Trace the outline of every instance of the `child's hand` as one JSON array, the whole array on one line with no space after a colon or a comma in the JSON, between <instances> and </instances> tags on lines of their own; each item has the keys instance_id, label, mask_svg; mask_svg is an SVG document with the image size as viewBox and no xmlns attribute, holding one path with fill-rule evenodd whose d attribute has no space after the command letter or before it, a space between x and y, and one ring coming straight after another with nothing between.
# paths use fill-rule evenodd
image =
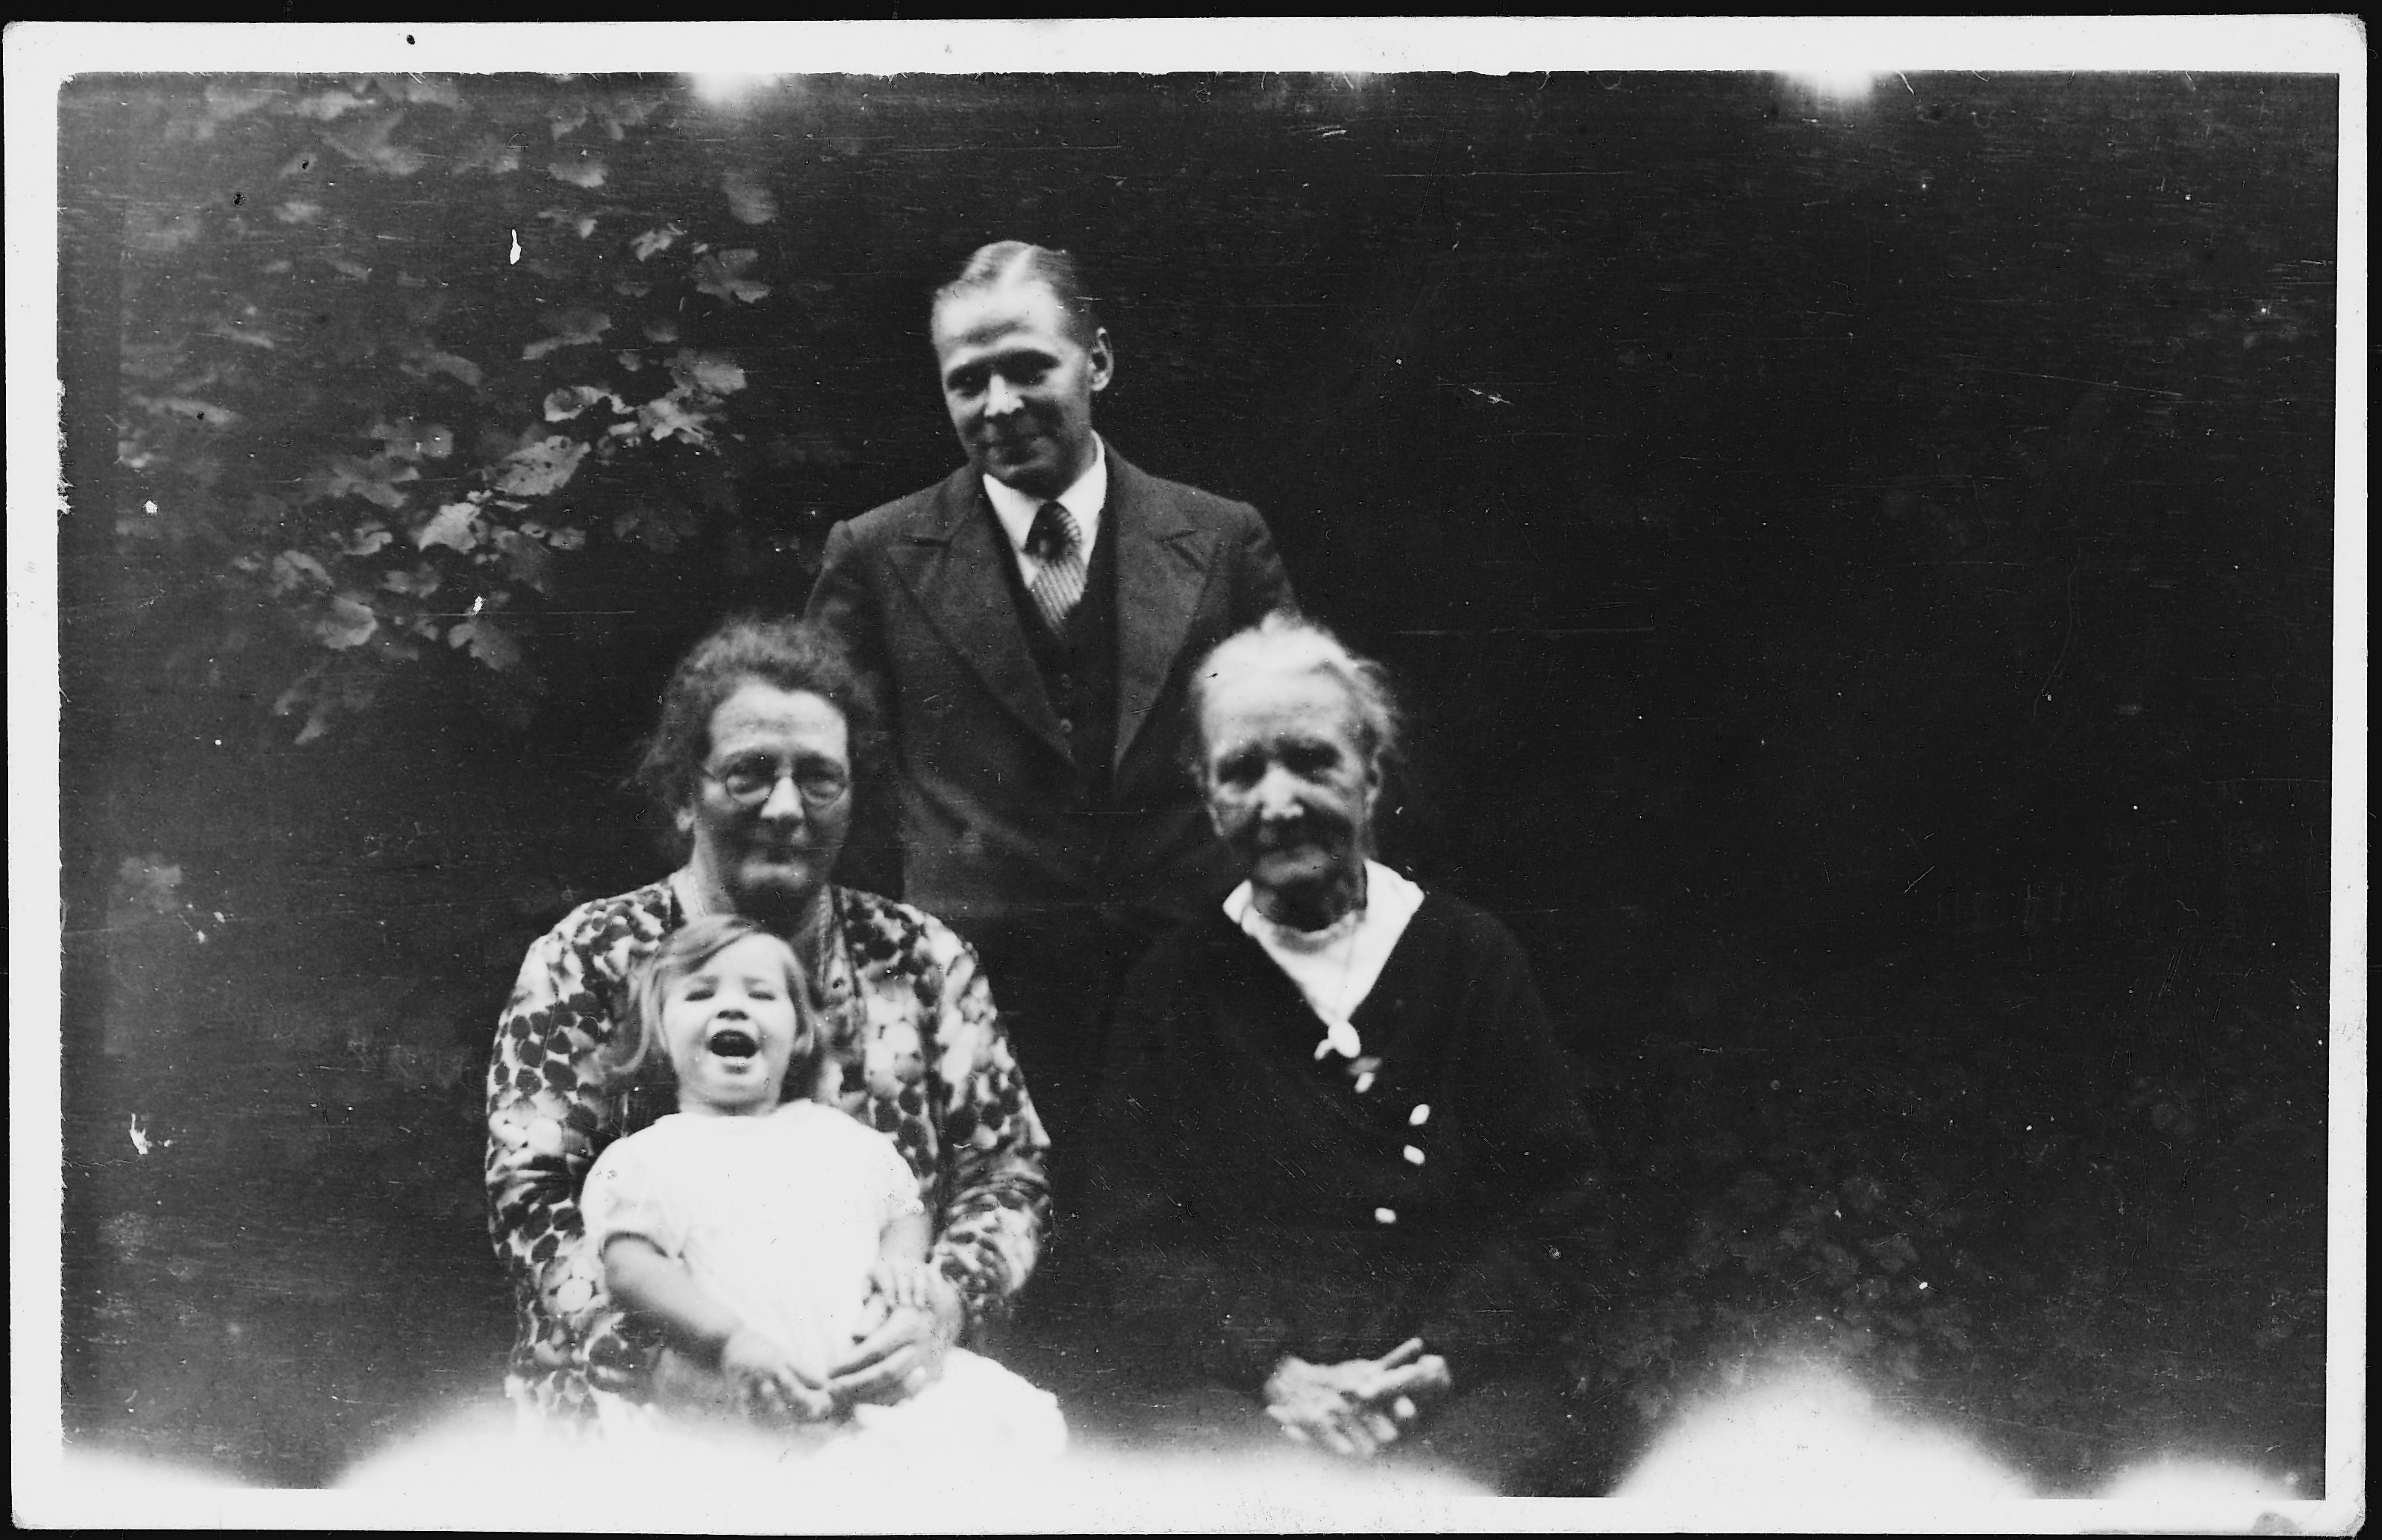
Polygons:
<instances>
[{"instance_id":1,"label":"child's hand","mask_svg":"<svg viewBox=\"0 0 2382 1540\"><path fill-rule=\"evenodd\" d=\"M722 1347L720 1367L747 1413L763 1422L807 1422L824 1419L837 1410L819 1375L806 1372L780 1344L766 1335L748 1327L734 1332Z\"/></svg>"}]
</instances>

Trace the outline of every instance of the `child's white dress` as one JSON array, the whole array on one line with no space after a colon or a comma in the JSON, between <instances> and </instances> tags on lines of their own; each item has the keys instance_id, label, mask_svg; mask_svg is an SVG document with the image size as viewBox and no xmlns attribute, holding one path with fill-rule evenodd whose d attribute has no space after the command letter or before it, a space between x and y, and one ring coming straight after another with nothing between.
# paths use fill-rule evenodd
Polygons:
<instances>
[{"instance_id":1,"label":"child's white dress","mask_svg":"<svg viewBox=\"0 0 2382 1540\"><path fill-rule=\"evenodd\" d=\"M921 1208L917 1179L889 1139L829 1106L794 1101L764 1117L671 1114L607 1147L590 1170L581 1198L583 1220L597 1254L611 1237L639 1235L687 1269L749 1325L776 1338L805 1366L823 1370L863 1335L872 1270L887 1222ZM921 1442L939 1451L962 1446L1029 1455L1056 1453L1065 1438L1055 1399L988 1359L953 1348L936 1384L898 1405L855 1407L853 1421L868 1444Z\"/></svg>"}]
</instances>

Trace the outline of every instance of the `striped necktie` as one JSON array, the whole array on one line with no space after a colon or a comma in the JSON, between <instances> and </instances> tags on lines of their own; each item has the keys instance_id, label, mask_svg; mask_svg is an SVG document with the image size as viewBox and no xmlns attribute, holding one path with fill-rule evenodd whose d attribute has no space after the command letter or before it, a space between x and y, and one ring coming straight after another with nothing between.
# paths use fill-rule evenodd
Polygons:
<instances>
[{"instance_id":1,"label":"striped necktie","mask_svg":"<svg viewBox=\"0 0 2382 1540\"><path fill-rule=\"evenodd\" d=\"M1056 500L1045 503L1038 512L1025 545L1025 552L1037 559L1041 568L1029 591L1039 613L1052 631L1063 635L1068 618L1083 595L1087 583L1087 567L1081 547L1080 532L1072 514Z\"/></svg>"}]
</instances>

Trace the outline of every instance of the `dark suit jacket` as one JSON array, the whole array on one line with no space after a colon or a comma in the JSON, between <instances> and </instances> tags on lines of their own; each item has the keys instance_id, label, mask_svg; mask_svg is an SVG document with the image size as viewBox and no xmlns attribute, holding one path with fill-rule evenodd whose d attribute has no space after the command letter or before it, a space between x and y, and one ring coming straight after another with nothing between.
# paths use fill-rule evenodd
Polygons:
<instances>
[{"instance_id":1,"label":"dark suit jacket","mask_svg":"<svg viewBox=\"0 0 2382 1540\"><path fill-rule=\"evenodd\" d=\"M1080 804L1067 738L1033 661L1003 564L1013 561L972 468L832 529L806 615L839 633L879 689L898 762L902 898L954 924L1028 919L1094 906L1145 935L1162 929L1230 884L1234 872L1213 838L1185 760L1194 737L1185 688L1189 670L1213 644L1295 598L1265 524L1254 507L1143 473L1108 447L1109 492L1098 540L1117 542L1117 711L1110 798L1100 805Z\"/></svg>"}]
</instances>

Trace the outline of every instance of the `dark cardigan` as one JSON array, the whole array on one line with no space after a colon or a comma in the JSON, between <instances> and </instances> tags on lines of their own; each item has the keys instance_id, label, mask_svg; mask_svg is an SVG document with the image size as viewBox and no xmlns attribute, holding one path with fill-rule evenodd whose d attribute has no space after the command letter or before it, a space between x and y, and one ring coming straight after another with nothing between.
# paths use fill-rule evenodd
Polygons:
<instances>
[{"instance_id":1,"label":"dark cardigan","mask_svg":"<svg viewBox=\"0 0 2382 1540\"><path fill-rule=\"evenodd\" d=\"M1354 1017L1366 1057L1314 1057L1324 1029L1292 983L1253 940L1212 910L1157 945L1127 981L1119 1005L1094 1160L1091 1232L1083 1244L1111 1277L1113 1315L1146 1367L1255 1389L1286 1352L1318 1363L1376 1356L1416 1335L1461 1378L1549 1348L1572 1295L1578 1260L1565 1250L1596 1189L1598 1152L1565 1057L1553 1041L1520 947L1502 923L1468 903L1430 892Z\"/></svg>"}]
</instances>

